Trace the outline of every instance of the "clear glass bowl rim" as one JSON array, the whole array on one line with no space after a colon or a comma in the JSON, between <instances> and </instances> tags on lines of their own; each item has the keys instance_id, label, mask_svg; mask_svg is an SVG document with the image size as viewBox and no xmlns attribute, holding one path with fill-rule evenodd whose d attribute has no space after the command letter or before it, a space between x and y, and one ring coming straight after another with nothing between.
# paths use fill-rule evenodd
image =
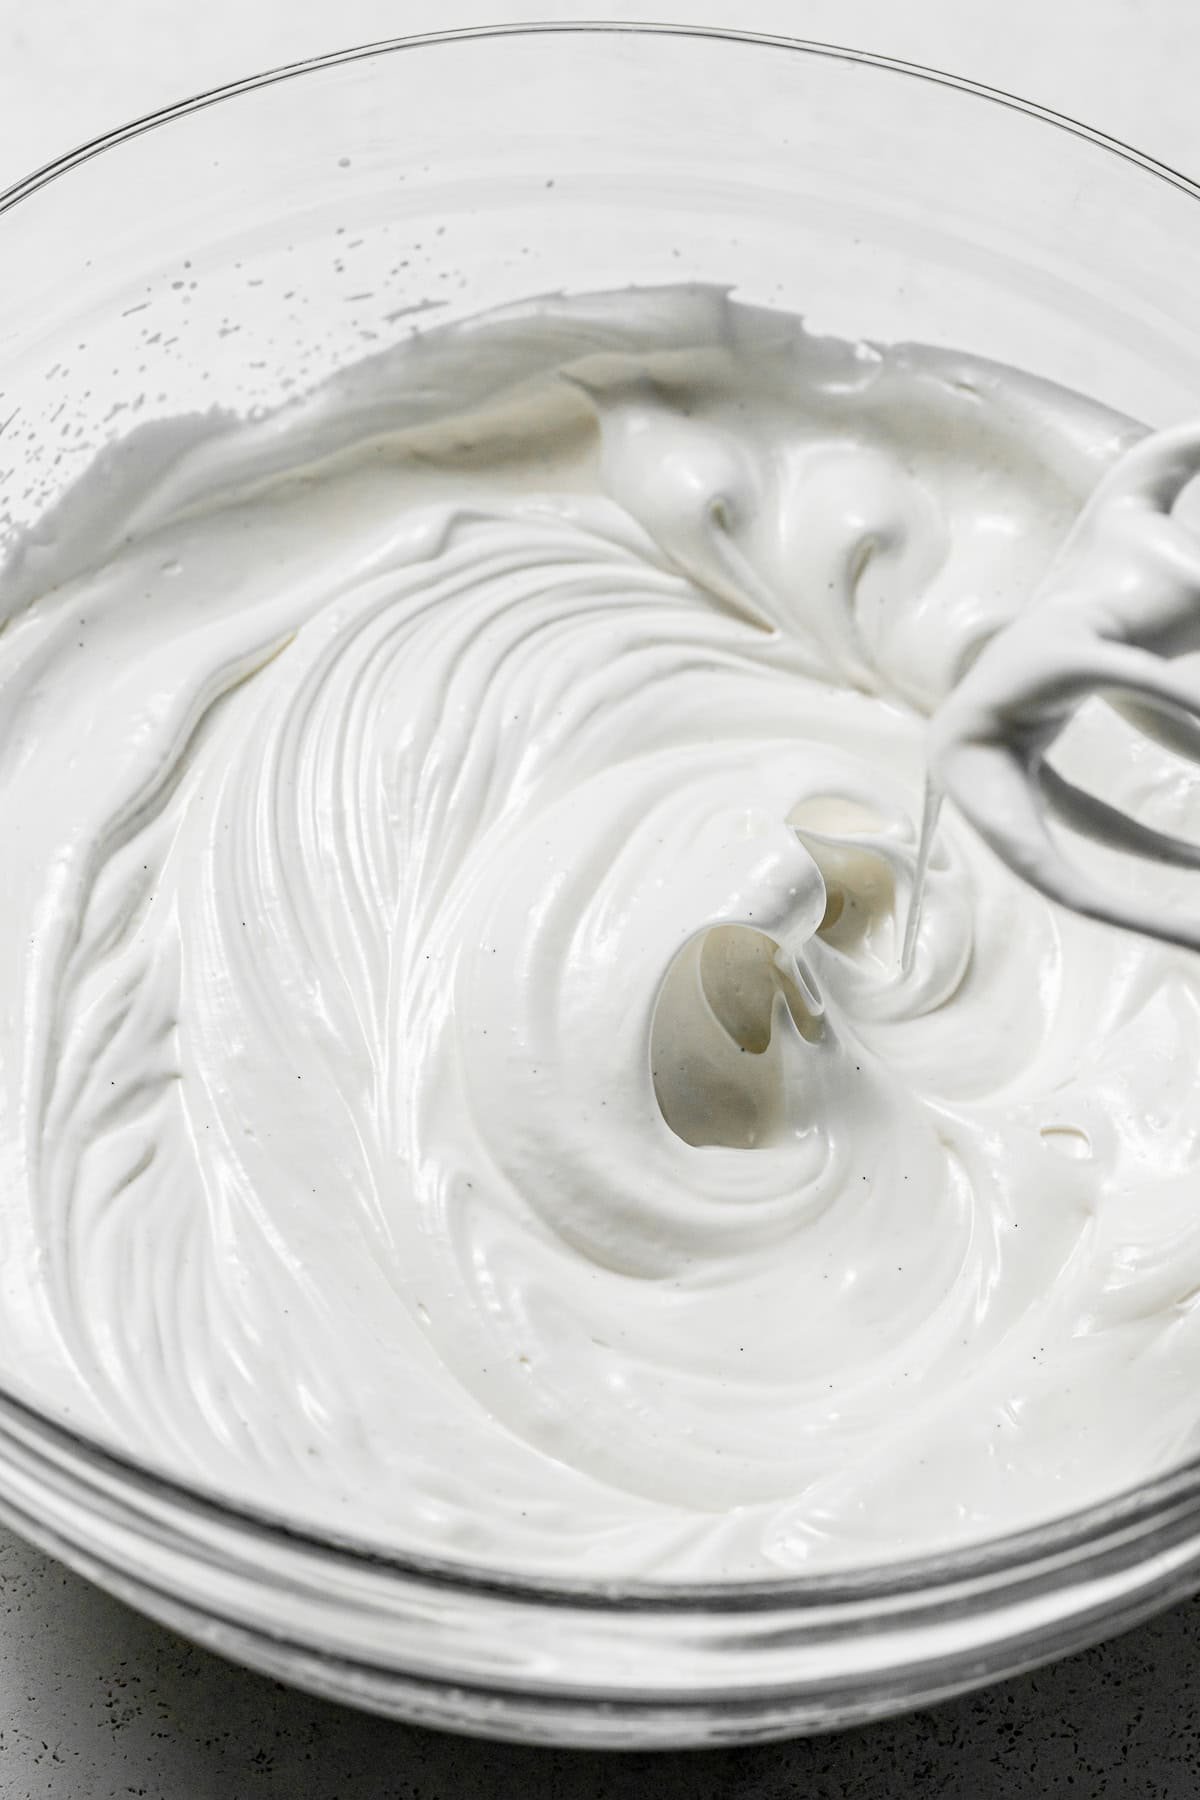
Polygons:
<instances>
[{"instance_id":1,"label":"clear glass bowl rim","mask_svg":"<svg viewBox=\"0 0 1200 1800\"><path fill-rule=\"evenodd\" d=\"M1027 1529L938 1552L822 1573L722 1582L569 1579L510 1574L487 1565L388 1550L346 1534L329 1533L155 1469L50 1416L0 1384L0 1457L5 1441L26 1445L48 1466L63 1469L76 1460L104 1479L185 1515L289 1543L297 1549L463 1593L605 1612L766 1612L888 1597L952 1590L1062 1564L1086 1580L1091 1553L1127 1556L1134 1544L1153 1555L1156 1523L1192 1516L1200 1532L1200 1455L1102 1501ZM1200 184L1169 165L1067 115L998 88L932 67L848 46L784 35L681 23L598 19L565 21L523 21L399 36L304 59L230 82L131 120L66 152L0 191L0 216L94 157L195 112L279 82L355 62L465 41L560 35L620 35L711 40L857 64L955 90L1075 136L1200 200Z\"/></svg>"}]
</instances>

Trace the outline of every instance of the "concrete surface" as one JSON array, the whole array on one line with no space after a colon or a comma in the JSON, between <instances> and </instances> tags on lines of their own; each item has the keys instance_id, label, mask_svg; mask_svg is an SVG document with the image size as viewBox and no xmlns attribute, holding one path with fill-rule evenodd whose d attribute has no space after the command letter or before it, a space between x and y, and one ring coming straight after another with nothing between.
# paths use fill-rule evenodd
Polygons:
<instances>
[{"instance_id":1,"label":"concrete surface","mask_svg":"<svg viewBox=\"0 0 1200 1800\"><path fill-rule=\"evenodd\" d=\"M1194 1800L1200 1787L1200 1600L1175 1609L1125 1637L1056 1666L923 1713L834 1736L745 1750L627 1755L524 1749L409 1729L317 1701L225 1663L142 1618L13 1539L0 1542L0 1792L5 1800L109 1800L136 1794L160 1800L803 1800Z\"/></svg>"},{"instance_id":2,"label":"concrete surface","mask_svg":"<svg viewBox=\"0 0 1200 1800\"><path fill-rule=\"evenodd\" d=\"M1135 1800L1192 1800L1200 1791L1200 1602L1186 1604L1117 1641L1058 1666L923 1714L830 1738L744 1751L627 1757L510 1749L394 1727L294 1693L225 1664L138 1617L18 1541L0 1532L0 1800L112 1800L131 1794L159 1800L615 1800L908 1800ZM497 17L613 15L739 24L857 45L940 66L1026 95L1090 122L1194 174L1200 171L1200 119L1194 92L1200 57L1200 14L1185 0L1018 0L992 7L946 0L681 0L497 5L484 0L209 0L198 8L144 0L0 0L0 186L114 123L242 74L355 42Z\"/></svg>"}]
</instances>

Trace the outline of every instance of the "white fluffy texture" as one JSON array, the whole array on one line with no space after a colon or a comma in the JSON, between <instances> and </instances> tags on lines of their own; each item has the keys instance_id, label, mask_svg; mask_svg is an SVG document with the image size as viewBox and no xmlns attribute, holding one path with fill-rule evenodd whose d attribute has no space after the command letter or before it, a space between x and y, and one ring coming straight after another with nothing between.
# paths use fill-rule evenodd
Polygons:
<instances>
[{"instance_id":1,"label":"white fluffy texture","mask_svg":"<svg viewBox=\"0 0 1200 1800\"><path fill-rule=\"evenodd\" d=\"M1032 1523L1141 1478L1188 1447L1199 1407L1198 986L1188 958L1054 912L949 821L936 854L913 970L897 967L923 770L924 716L981 640L1020 609L1130 425L1071 395L964 356L809 339L795 320L690 289L542 301L414 340L265 421L190 420L115 452L11 558L0 584L0 1169L4 1379L158 1465L280 1511L385 1544L552 1572L723 1577L883 1558ZM1196 777L1097 706L1075 726L1069 755L1173 829L1200 819Z\"/></svg>"}]
</instances>

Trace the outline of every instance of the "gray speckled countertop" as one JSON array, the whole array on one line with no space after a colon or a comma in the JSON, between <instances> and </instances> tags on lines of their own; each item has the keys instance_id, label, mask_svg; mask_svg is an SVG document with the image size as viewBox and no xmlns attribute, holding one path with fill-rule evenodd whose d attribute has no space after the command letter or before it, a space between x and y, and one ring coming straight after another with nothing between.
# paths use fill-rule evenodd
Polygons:
<instances>
[{"instance_id":1,"label":"gray speckled countertop","mask_svg":"<svg viewBox=\"0 0 1200 1800\"><path fill-rule=\"evenodd\" d=\"M752 1748L678 1753L624 1754L517 1748L408 1728L317 1701L223 1662L134 1613L7 1534L0 1534L0 1794L6 1800L111 1800L134 1794L157 1800L645 1800L995 1800L1193 1800L1200 1791L1200 1599L1178 1607L1124 1637L1060 1664L922 1713L831 1736Z\"/></svg>"},{"instance_id":2,"label":"gray speckled countertop","mask_svg":"<svg viewBox=\"0 0 1200 1800\"><path fill-rule=\"evenodd\" d=\"M1200 1601L1185 1604L1118 1640L1065 1663L930 1711L832 1737L761 1748L647 1756L522 1750L410 1730L327 1705L230 1666L150 1623L0 1531L0 1800L390 1800L767 1800L1184 1800L1200 1796ZM1193 0L1010 0L1000 8L934 0L498 0L206 0L203 7L130 0L0 0L0 187L106 127L253 70L396 34L506 18L619 16L735 24L850 44L953 70L1059 108L1194 174L1200 167L1200 115L1194 99L1200 32Z\"/></svg>"}]
</instances>

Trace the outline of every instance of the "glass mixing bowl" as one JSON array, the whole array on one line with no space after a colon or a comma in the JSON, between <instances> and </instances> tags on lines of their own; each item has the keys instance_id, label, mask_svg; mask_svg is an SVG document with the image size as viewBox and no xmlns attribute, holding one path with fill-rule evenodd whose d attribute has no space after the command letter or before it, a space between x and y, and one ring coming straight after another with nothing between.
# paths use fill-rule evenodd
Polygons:
<instances>
[{"instance_id":1,"label":"glass mixing bowl","mask_svg":"<svg viewBox=\"0 0 1200 1800\"><path fill-rule=\"evenodd\" d=\"M369 47L247 80L132 124L38 172L0 198L0 522L34 520L105 442L144 420L195 408L260 408L416 328L539 291L700 280L803 312L816 329L948 344L1019 364L1157 425L1200 411L1200 187L1073 121L964 81L854 51L730 33L614 24L472 31ZM927 1702L1084 1646L1200 1586L1200 1461L1047 1527L948 1554L836 1574L715 1586L539 1581L406 1554L383 1555L172 1481L87 1439L9 1393L0 1393L0 1517L123 1599L229 1656L325 1695L407 1719L518 1739L621 1746L708 1744L826 1729Z\"/></svg>"}]
</instances>

